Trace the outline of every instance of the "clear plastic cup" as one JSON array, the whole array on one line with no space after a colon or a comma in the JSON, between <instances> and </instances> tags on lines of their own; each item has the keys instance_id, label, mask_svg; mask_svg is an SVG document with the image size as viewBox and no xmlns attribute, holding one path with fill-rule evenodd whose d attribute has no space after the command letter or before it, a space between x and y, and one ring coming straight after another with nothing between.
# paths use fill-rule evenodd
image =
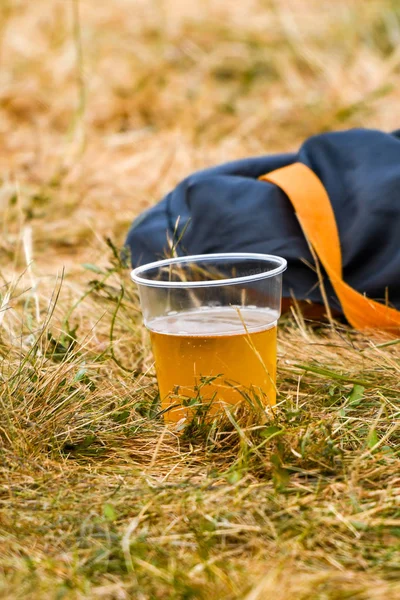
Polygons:
<instances>
[{"instance_id":1,"label":"clear plastic cup","mask_svg":"<svg viewBox=\"0 0 400 600\"><path fill-rule=\"evenodd\" d=\"M175 422L188 417L194 411L205 410L211 416L228 404L235 404L245 399L265 405L274 405L276 401L276 347L277 325L281 310L282 274L286 268L286 260L276 256L253 253L227 253L189 256L158 261L139 267L132 271L132 279L138 285L144 322L150 334L163 412L166 421Z\"/></svg>"}]
</instances>

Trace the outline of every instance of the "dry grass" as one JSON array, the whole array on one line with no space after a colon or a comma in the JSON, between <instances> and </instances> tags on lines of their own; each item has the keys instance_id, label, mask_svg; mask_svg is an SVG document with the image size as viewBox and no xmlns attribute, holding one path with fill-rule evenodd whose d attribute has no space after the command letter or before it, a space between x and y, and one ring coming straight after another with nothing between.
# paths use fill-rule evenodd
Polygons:
<instances>
[{"instance_id":1,"label":"dry grass","mask_svg":"<svg viewBox=\"0 0 400 600\"><path fill-rule=\"evenodd\" d=\"M132 218L195 168L237 157L296 148L303 138L321 130L364 125L390 130L398 127L400 7L398 0L250 0L242 3L223 0L110 0L104 3L93 0L3 0L0 4L0 155L2 166L0 260L0 598L85 598L293 600L384 600L400 598L399 346L341 329L313 328L299 320L284 320L280 337L280 411L265 423L260 416L244 410L236 415L236 425L221 421L209 431L194 423L190 433L178 438L157 418L156 385L148 342L140 323L136 293L112 245L120 247Z\"/></svg>"}]
</instances>

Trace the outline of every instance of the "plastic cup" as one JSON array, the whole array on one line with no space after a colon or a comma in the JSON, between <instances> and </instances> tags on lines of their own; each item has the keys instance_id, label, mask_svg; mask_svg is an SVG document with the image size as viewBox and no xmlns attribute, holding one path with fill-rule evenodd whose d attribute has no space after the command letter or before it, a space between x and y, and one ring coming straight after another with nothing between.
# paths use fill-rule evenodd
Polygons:
<instances>
[{"instance_id":1,"label":"plastic cup","mask_svg":"<svg viewBox=\"0 0 400 600\"><path fill-rule=\"evenodd\" d=\"M282 274L286 268L286 260L276 256L253 253L227 253L189 256L158 261L141 266L132 271L132 279L138 286L144 322L150 334L164 419L168 422L176 422L189 417L193 411L205 411L208 416L213 415L226 406L245 400L267 406L276 404L276 350L277 324L281 311Z\"/></svg>"}]
</instances>

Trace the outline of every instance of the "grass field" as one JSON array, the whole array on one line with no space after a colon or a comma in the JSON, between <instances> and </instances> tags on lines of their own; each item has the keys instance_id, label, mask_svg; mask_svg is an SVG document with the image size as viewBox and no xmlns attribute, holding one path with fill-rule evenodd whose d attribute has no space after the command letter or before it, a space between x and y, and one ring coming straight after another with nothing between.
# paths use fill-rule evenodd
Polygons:
<instances>
[{"instance_id":1,"label":"grass field","mask_svg":"<svg viewBox=\"0 0 400 600\"><path fill-rule=\"evenodd\" d=\"M118 255L131 220L194 169L235 158L297 148L305 137L324 130L364 126L391 130L399 127L400 7L399 0L190 0L1 0L0 5L0 211L0 597L6 599L94 599L395 600L400 594L399 345L379 336L367 337L339 325L314 327L297 313L283 318L279 343L279 412L268 417L244 409L208 428L195 420L179 437L157 417L157 388L148 340L141 324L137 294Z\"/></svg>"}]
</instances>

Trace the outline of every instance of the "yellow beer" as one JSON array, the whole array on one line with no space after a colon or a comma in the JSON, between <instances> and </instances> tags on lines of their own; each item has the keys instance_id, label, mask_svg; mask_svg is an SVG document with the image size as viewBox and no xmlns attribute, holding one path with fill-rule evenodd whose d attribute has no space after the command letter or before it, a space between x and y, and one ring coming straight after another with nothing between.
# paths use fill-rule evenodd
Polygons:
<instances>
[{"instance_id":1,"label":"yellow beer","mask_svg":"<svg viewBox=\"0 0 400 600\"><path fill-rule=\"evenodd\" d=\"M265 404L275 405L276 397L276 343L278 314L274 311L252 307L204 307L155 318L147 323L151 337L161 401L163 409L174 407L165 414L166 421L177 421L186 416L188 409L181 404L187 404L192 399L197 399L203 403L211 402L209 414L215 414L224 403L233 404L242 401L245 394L257 398Z\"/></svg>"}]
</instances>

